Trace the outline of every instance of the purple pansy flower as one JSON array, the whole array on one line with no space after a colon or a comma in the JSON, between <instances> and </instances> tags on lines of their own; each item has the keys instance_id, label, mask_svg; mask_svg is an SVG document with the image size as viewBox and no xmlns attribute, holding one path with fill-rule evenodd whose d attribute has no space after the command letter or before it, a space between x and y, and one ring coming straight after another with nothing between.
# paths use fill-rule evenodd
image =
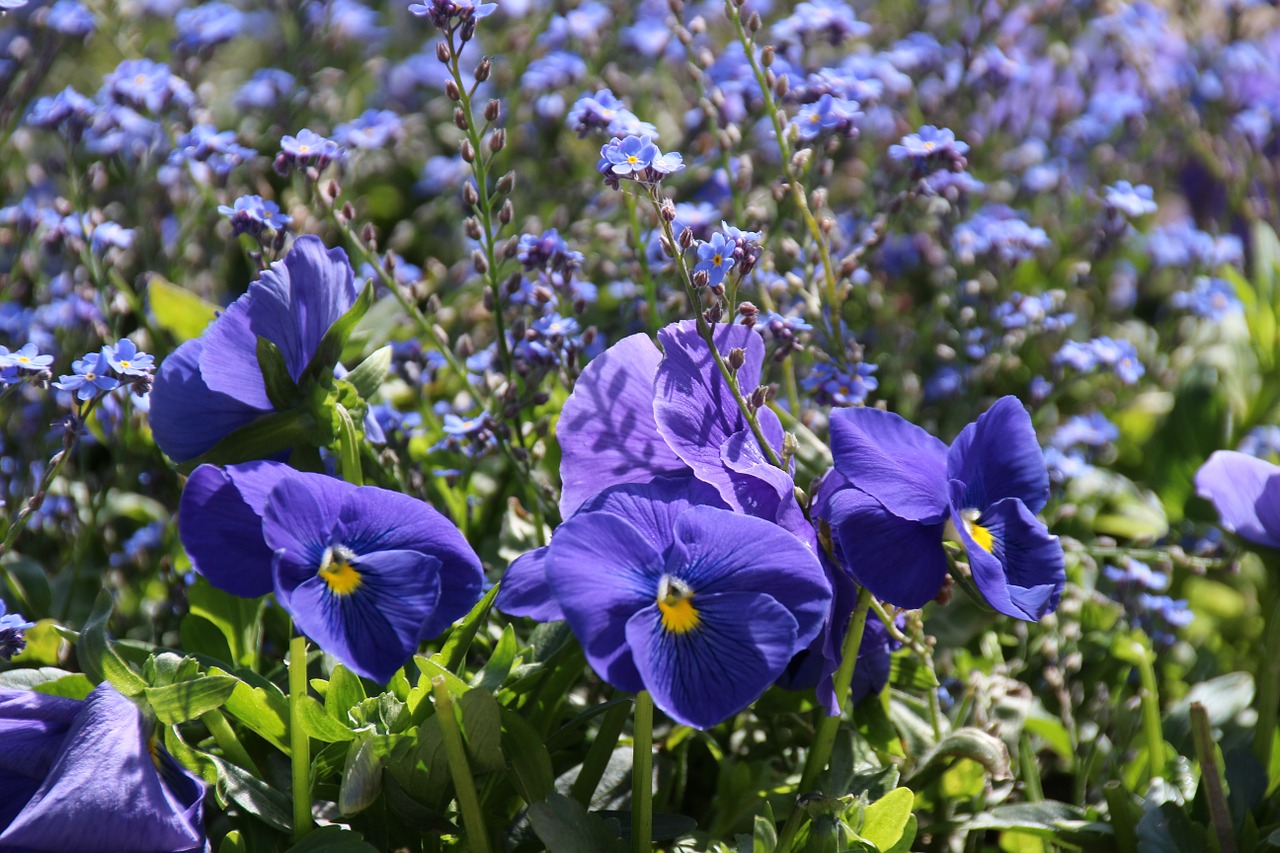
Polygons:
<instances>
[{"instance_id":1,"label":"purple pansy flower","mask_svg":"<svg viewBox=\"0 0 1280 853\"><path fill-rule=\"evenodd\" d=\"M257 356L257 337L264 337L279 347L291 378L299 380L329 328L352 307L356 297L354 274L343 249L326 250L319 238L309 235L298 238L286 258L273 264L207 328L202 337L182 344L160 366L152 393L151 424L156 443L175 463L191 460L207 451L225 436L273 411Z\"/></svg>"},{"instance_id":2,"label":"purple pansy flower","mask_svg":"<svg viewBox=\"0 0 1280 853\"><path fill-rule=\"evenodd\" d=\"M94 689L84 701L23 691L0 690L0 792L0 850L20 850L138 853L160 850L193 853L207 849L203 817L204 783L155 746L152 726L133 703L105 682Z\"/></svg>"},{"instance_id":3,"label":"purple pansy flower","mask_svg":"<svg viewBox=\"0 0 1280 853\"><path fill-rule=\"evenodd\" d=\"M278 602L291 614L298 629L356 673L384 684L411 657L422 641L433 638L466 613L479 597L484 576L479 560L456 527L427 504L400 493L372 487L360 487L323 475L298 472L279 462L256 462L222 468L201 464L191 475L181 498L178 516L180 536L196 570L216 587L242 597L258 597L274 590Z\"/></svg>"},{"instance_id":4,"label":"purple pansy flower","mask_svg":"<svg viewBox=\"0 0 1280 853\"><path fill-rule=\"evenodd\" d=\"M608 682L627 692L650 691L658 708L680 723L706 730L747 707L781 676L792 659L821 633L829 610L832 588L817 558L805 543L770 522L728 511L714 491L687 477L620 486L599 496L556 530L549 545L515 561L504 580L497 605L506 612L543 619L567 619L593 668Z\"/></svg>"},{"instance_id":5,"label":"purple pansy flower","mask_svg":"<svg viewBox=\"0 0 1280 853\"><path fill-rule=\"evenodd\" d=\"M1060 543L1036 517L1049 497L1048 471L1028 415L1016 398L1004 397L962 431L950 448L923 430L892 413L865 408L834 411L831 428L834 465L815 498L818 516L829 524L838 555L857 580L884 601L907 608L920 608L940 591L948 569L942 539L948 532L965 546L976 587L995 610L1032 622L1056 608L1065 579L1065 560Z\"/></svg>"},{"instance_id":6,"label":"purple pansy flower","mask_svg":"<svg viewBox=\"0 0 1280 853\"><path fill-rule=\"evenodd\" d=\"M1235 451L1216 451L1194 476L1197 493L1214 504L1219 513L1224 528L1253 543L1280 549L1280 467L1261 459Z\"/></svg>"}]
</instances>

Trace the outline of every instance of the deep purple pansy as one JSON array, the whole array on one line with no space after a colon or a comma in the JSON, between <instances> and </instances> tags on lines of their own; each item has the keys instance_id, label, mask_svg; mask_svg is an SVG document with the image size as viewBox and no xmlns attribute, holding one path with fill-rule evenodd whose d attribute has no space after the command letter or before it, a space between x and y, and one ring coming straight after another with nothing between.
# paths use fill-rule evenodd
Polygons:
<instances>
[{"instance_id":1,"label":"deep purple pansy","mask_svg":"<svg viewBox=\"0 0 1280 853\"><path fill-rule=\"evenodd\" d=\"M421 642L439 635L479 599L484 577L479 559L455 526L427 504L398 492L354 485L323 475L298 472L278 462L256 462L222 468L202 464L191 474L179 504L180 536L196 570L217 588L247 598L274 592L279 603L289 612L299 630L356 673L384 684L412 656Z\"/></svg>"},{"instance_id":2,"label":"deep purple pansy","mask_svg":"<svg viewBox=\"0 0 1280 853\"><path fill-rule=\"evenodd\" d=\"M156 445L177 463L199 457L232 432L273 411L257 356L257 339L263 336L281 350L290 377L297 382L313 357L326 331L354 305L357 294L352 268L343 249L327 250L317 236L299 236L284 259L273 263L246 291L212 322L201 337L181 344L160 366L151 395L150 421Z\"/></svg>"},{"instance_id":3,"label":"deep purple pansy","mask_svg":"<svg viewBox=\"0 0 1280 853\"><path fill-rule=\"evenodd\" d=\"M1004 397L962 431L950 447L893 413L865 408L845 409L832 413L831 429L834 466L814 498L818 516L829 524L838 557L856 579L884 601L906 608L921 607L941 590L948 567L942 539L950 533L965 546L974 583L990 605L1004 614L1034 622L1056 608L1065 580L1065 562L1061 544L1035 516L1046 504L1049 491L1047 468L1027 412L1014 397Z\"/></svg>"},{"instance_id":4,"label":"deep purple pansy","mask_svg":"<svg viewBox=\"0 0 1280 853\"><path fill-rule=\"evenodd\" d=\"M806 544L771 522L726 510L718 494L687 476L679 478L660 478L649 484L623 484L562 524L547 546L511 568L517 582L504 586L496 604L506 612L544 619L565 618L576 634L590 664L611 685L630 692L649 690L657 707L678 722L706 730L749 706L781 675L793 657L819 635L830 609L831 587L817 558Z\"/></svg>"},{"instance_id":5,"label":"deep purple pansy","mask_svg":"<svg viewBox=\"0 0 1280 853\"><path fill-rule=\"evenodd\" d=\"M811 542L811 529L795 499L792 475L769 463L713 359L712 353L691 320L667 326L658 333L661 350L642 333L625 338L588 363L563 409L556 433L561 447L562 515L568 519L586 500L612 486L689 473L713 487L731 509L775 522ZM713 338L722 357L739 348L745 355L737 376L741 392L747 398L759 385L765 349L760 336L743 325L717 325ZM784 431L775 413L762 407L757 415L764 436L775 451L781 451Z\"/></svg>"},{"instance_id":6,"label":"deep purple pansy","mask_svg":"<svg viewBox=\"0 0 1280 853\"><path fill-rule=\"evenodd\" d=\"M0 689L0 846L0 850L47 851L54 853L174 853L207 850L203 816L204 784L155 744L152 727L133 703L104 682L82 700Z\"/></svg>"},{"instance_id":7,"label":"deep purple pansy","mask_svg":"<svg viewBox=\"0 0 1280 853\"><path fill-rule=\"evenodd\" d=\"M1219 513L1224 528L1251 542L1269 547L1280 548L1280 467L1244 453L1232 451L1219 451L1212 454L1196 474L1195 483L1198 494L1213 503Z\"/></svg>"}]
</instances>

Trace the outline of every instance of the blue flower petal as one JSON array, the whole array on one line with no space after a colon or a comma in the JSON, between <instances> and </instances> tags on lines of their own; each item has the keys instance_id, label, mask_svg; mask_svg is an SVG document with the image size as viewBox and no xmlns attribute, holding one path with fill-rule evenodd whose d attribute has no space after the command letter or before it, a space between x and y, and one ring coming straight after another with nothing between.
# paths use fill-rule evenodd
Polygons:
<instances>
[{"instance_id":1,"label":"blue flower petal","mask_svg":"<svg viewBox=\"0 0 1280 853\"><path fill-rule=\"evenodd\" d=\"M990 605L1002 614L1029 621L1036 621L1057 608L1065 581L1065 559L1061 543L1021 500L1007 497L987 508L975 522L991 534L992 551L987 551L975 541L958 508L953 511L953 522L965 547L975 584ZM964 484L952 480L953 500L963 495Z\"/></svg>"},{"instance_id":2,"label":"blue flower petal","mask_svg":"<svg viewBox=\"0 0 1280 853\"><path fill-rule=\"evenodd\" d=\"M947 478L964 482L967 488L963 508L980 510L1005 498L1019 498L1034 515L1044 508L1049 496L1049 480L1047 467L1029 415L1017 397L1007 396L997 401L973 423L966 426L952 444L947 457Z\"/></svg>"},{"instance_id":3,"label":"blue flower petal","mask_svg":"<svg viewBox=\"0 0 1280 853\"><path fill-rule=\"evenodd\" d=\"M871 408L848 408L833 412L831 418L831 445L835 469L854 486L879 501L888 512L903 519L931 524L945 520L947 504L947 445L921 428L892 413Z\"/></svg>"},{"instance_id":4,"label":"blue flower petal","mask_svg":"<svg viewBox=\"0 0 1280 853\"><path fill-rule=\"evenodd\" d=\"M699 625L686 633L674 633L663 627L661 614L656 602L637 612L626 624L626 637L638 668L644 675L644 686L651 692L656 706L676 721L705 731L750 706L782 672L801 643L797 643L796 620L788 609L768 595L756 592L728 592L694 596L692 601L698 612Z\"/></svg>"},{"instance_id":5,"label":"blue flower petal","mask_svg":"<svg viewBox=\"0 0 1280 853\"><path fill-rule=\"evenodd\" d=\"M147 728L136 706L105 683L91 692L69 729L58 756L43 783L13 822L0 835L0 850L10 848L81 853L119 853L123 851L203 851L205 843L202 808L203 785L181 770L185 780L177 792L165 786L148 749Z\"/></svg>"},{"instance_id":6,"label":"blue flower petal","mask_svg":"<svg viewBox=\"0 0 1280 853\"><path fill-rule=\"evenodd\" d=\"M236 394L217 392L204 383L199 366L206 341L199 339L184 343L165 359L158 372L151 392L149 420L155 442L166 455L176 462L184 462L198 457L231 432L249 424L272 411L269 401L262 400L257 404Z\"/></svg>"},{"instance_id":7,"label":"blue flower petal","mask_svg":"<svg viewBox=\"0 0 1280 853\"><path fill-rule=\"evenodd\" d=\"M253 462L220 469L211 465L201 465L190 476L180 499L178 521L180 537L195 569L215 587L231 594L247 598L261 597L272 591L271 570L273 550L263 539L262 520L269 492L280 480L294 472L286 466L271 462Z\"/></svg>"},{"instance_id":8,"label":"blue flower petal","mask_svg":"<svg viewBox=\"0 0 1280 853\"><path fill-rule=\"evenodd\" d=\"M724 593L767 594L794 615L798 640L795 652L808 644L820 631L826 620L832 596L830 583L816 555L798 539L776 525L763 520L709 507L695 507L683 513L676 521L676 541L667 558L666 572L687 583L697 596Z\"/></svg>"},{"instance_id":9,"label":"blue flower petal","mask_svg":"<svg viewBox=\"0 0 1280 853\"><path fill-rule=\"evenodd\" d=\"M279 560L275 571L277 599L292 615L299 630L356 673L384 684L410 659L418 647L423 623L436 607L440 592L440 560L415 551L384 550L354 557L350 565L360 578L357 588L345 594L336 593L315 567L304 577L296 565Z\"/></svg>"},{"instance_id":10,"label":"blue flower petal","mask_svg":"<svg viewBox=\"0 0 1280 853\"><path fill-rule=\"evenodd\" d=\"M336 538L361 554L376 550L409 550L428 554L440 561L440 595L434 610L423 625L420 639L427 640L437 637L454 622L463 617L480 598L484 580L483 568L476 554L456 526L428 504L401 493L371 487L347 489L343 498Z\"/></svg>"},{"instance_id":11,"label":"blue flower petal","mask_svg":"<svg viewBox=\"0 0 1280 853\"><path fill-rule=\"evenodd\" d=\"M0 689L0 742L5 746L0 751L0 830L8 826L37 791L57 758L67 732L83 705L83 701L40 694L27 690Z\"/></svg>"},{"instance_id":12,"label":"blue flower petal","mask_svg":"<svg viewBox=\"0 0 1280 853\"><path fill-rule=\"evenodd\" d=\"M294 472L281 478L271 490L263 514L263 537L273 552L285 551L284 561L290 572L313 572L318 568L326 549L337 541L333 533L339 522L343 499L357 487L337 479L317 474ZM273 563L273 572L279 570Z\"/></svg>"},{"instance_id":13,"label":"blue flower petal","mask_svg":"<svg viewBox=\"0 0 1280 853\"><path fill-rule=\"evenodd\" d=\"M580 512L608 512L627 519L657 550L665 552L673 543L676 519L687 510L695 506L728 507L714 488L695 478L689 470L684 475L656 478L649 482L622 485L610 488L593 497L582 505Z\"/></svg>"},{"instance_id":14,"label":"blue flower petal","mask_svg":"<svg viewBox=\"0 0 1280 853\"><path fill-rule=\"evenodd\" d=\"M828 522L844 563L858 582L870 589L877 598L900 607L911 609L922 607L938 594L946 578L947 564L942 544L945 522L926 523L906 520L888 510L875 498L854 487L836 490L818 510L818 515Z\"/></svg>"},{"instance_id":15,"label":"blue flower petal","mask_svg":"<svg viewBox=\"0 0 1280 853\"><path fill-rule=\"evenodd\" d=\"M689 470L659 433L654 414L655 379L662 355L645 334L635 334L619 341L588 364L579 377L558 421L557 436L562 452L560 471L563 486L560 507L562 517L569 518L587 499L609 487L620 484L646 482L656 475L673 474Z\"/></svg>"},{"instance_id":16,"label":"blue flower petal","mask_svg":"<svg viewBox=\"0 0 1280 853\"><path fill-rule=\"evenodd\" d=\"M1196 493L1214 504L1226 529L1252 542L1274 548L1280 548L1280 467L1249 455L1233 451L1219 451L1212 454L1195 476Z\"/></svg>"},{"instance_id":17,"label":"blue flower petal","mask_svg":"<svg viewBox=\"0 0 1280 853\"><path fill-rule=\"evenodd\" d=\"M525 553L512 561L503 575L495 604L498 610L509 615L527 617L540 622L564 620L565 616L546 575L546 557L548 545Z\"/></svg>"},{"instance_id":18,"label":"blue flower petal","mask_svg":"<svg viewBox=\"0 0 1280 853\"><path fill-rule=\"evenodd\" d=\"M622 691L637 692L644 687L626 642L626 622L639 610L655 603L658 584L663 568L663 557L639 530L622 518L603 511L576 515L562 524L553 537L547 560L547 577L590 664L601 677Z\"/></svg>"}]
</instances>

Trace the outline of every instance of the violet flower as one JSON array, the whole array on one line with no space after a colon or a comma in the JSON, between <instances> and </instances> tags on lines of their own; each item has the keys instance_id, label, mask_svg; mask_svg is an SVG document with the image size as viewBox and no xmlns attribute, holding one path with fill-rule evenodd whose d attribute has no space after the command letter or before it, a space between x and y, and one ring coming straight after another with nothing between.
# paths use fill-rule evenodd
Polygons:
<instances>
[{"instance_id":1,"label":"violet flower","mask_svg":"<svg viewBox=\"0 0 1280 853\"><path fill-rule=\"evenodd\" d=\"M436 637L478 601L484 577L479 560L456 527L427 504L397 492L349 484L323 475L300 473L278 462L255 462L223 468L202 464L191 475L182 496L178 516L180 536L196 570L218 588L242 597L257 597L273 591L300 631L354 672L384 684L413 655L422 641Z\"/></svg>"},{"instance_id":2,"label":"violet flower","mask_svg":"<svg viewBox=\"0 0 1280 853\"><path fill-rule=\"evenodd\" d=\"M0 688L0 792L0 850L61 851L65 853L136 853L204 851L206 847L203 819L204 783L156 746L151 724L133 703L105 682L94 689L84 701Z\"/></svg>"},{"instance_id":3,"label":"violet flower","mask_svg":"<svg viewBox=\"0 0 1280 853\"><path fill-rule=\"evenodd\" d=\"M1196 493L1213 503L1219 514L1224 528L1253 543L1280 549L1280 467L1247 454L1233 451L1219 451L1212 454L1195 476Z\"/></svg>"}]
</instances>

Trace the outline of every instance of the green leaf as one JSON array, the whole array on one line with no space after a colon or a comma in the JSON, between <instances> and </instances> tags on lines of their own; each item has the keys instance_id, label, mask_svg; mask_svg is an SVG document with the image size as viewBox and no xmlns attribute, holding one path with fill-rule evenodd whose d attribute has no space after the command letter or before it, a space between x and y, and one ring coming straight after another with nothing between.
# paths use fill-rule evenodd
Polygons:
<instances>
[{"instance_id":1,"label":"green leaf","mask_svg":"<svg viewBox=\"0 0 1280 853\"><path fill-rule=\"evenodd\" d=\"M236 663L236 659L224 634L212 621L189 611L183 618L178 629L182 647L185 651L224 662L229 667Z\"/></svg>"},{"instance_id":2,"label":"green leaf","mask_svg":"<svg viewBox=\"0 0 1280 853\"><path fill-rule=\"evenodd\" d=\"M33 689L42 684L55 682L73 674L66 670L55 667L37 667L33 668L14 669L0 672L0 688L19 690Z\"/></svg>"},{"instance_id":3,"label":"green leaf","mask_svg":"<svg viewBox=\"0 0 1280 853\"><path fill-rule=\"evenodd\" d=\"M311 417L298 410L292 410L268 414L234 431L223 438L212 448L197 458L180 464L177 470L188 474L201 464L212 464L222 466L266 458L299 445L308 445L313 435L315 424Z\"/></svg>"},{"instance_id":4,"label":"green leaf","mask_svg":"<svg viewBox=\"0 0 1280 853\"><path fill-rule=\"evenodd\" d=\"M884 849L884 853L911 853L918 831L918 821L914 814L910 814L902 835L898 842L891 848Z\"/></svg>"},{"instance_id":5,"label":"green leaf","mask_svg":"<svg viewBox=\"0 0 1280 853\"><path fill-rule=\"evenodd\" d=\"M1193 686L1184 697L1171 705L1166 712L1163 727L1166 739L1182 754L1190 754L1192 745L1190 710L1191 704L1198 702L1204 706L1211 726L1220 727L1228 723L1253 703L1255 692L1254 678L1249 673L1235 672L1207 680Z\"/></svg>"},{"instance_id":6,"label":"green leaf","mask_svg":"<svg viewBox=\"0 0 1280 853\"><path fill-rule=\"evenodd\" d=\"M456 704L459 714L469 765L473 774L477 775L502 769L505 765L501 747L502 739L501 709L493 695L486 691L473 689L462 695Z\"/></svg>"},{"instance_id":7,"label":"green leaf","mask_svg":"<svg viewBox=\"0 0 1280 853\"><path fill-rule=\"evenodd\" d=\"M364 810L374 803L381 793L382 766L375 747L373 738L367 735L350 743L343 772L338 802L340 814L346 817Z\"/></svg>"},{"instance_id":8,"label":"green leaf","mask_svg":"<svg viewBox=\"0 0 1280 853\"><path fill-rule=\"evenodd\" d=\"M306 386L332 377L335 366L339 363L346 343L355 327L368 311L373 301L373 287L370 281L362 290L346 313L332 324L323 336L315 352L299 380L299 386Z\"/></svg>"},{"instance_id":9,"label":"green leaf","mask_svg":"<svg viewBox=\"0 0 1280 853\"><path fill-rule=\"evenodd\" d=\"M78 661L85 674L96 683L107 679L122 695L135 696L141 693L147 686L146 682L128 666L111 645L106 636L106 625L113 610L114 602L110 592L104 589L99 593L90 616L81 632L76 648Z\"/></svg>"},{"instance_id":10,"label":"green leaf","mask_svg":"<svg viewBox=\"0 0 1280 853\"><path fill-rule=\"evenodd\" d=\"M331 717L345 725L350 723L349 712L367 698L361 679L340 663L333 670L324 695L326 710Z\"/></svg>"},{"instance_id":11,"label":"green leaf","mask_svg":"<svg viewBox=\"0 0 1280 853\"><path fill-rule=\"evenodd\" d=\"M439 666L451 674L460 671L468 651L479 628L483 624L497 594L499 587L495 585L475 604L464 618L452 628L439 653L432 656L432 660L438 662ZM451 685L451 692L458 693L453 690Z\"/></svg>"},{"instance_id":12,"label":"green leaf","mask_svg":"<svg viewBox=\"0 0 1280 853\"><path fill-rule=\"evenodd\" d=\"M337 425L338 465L342 478L348 482L358 485L364 485L361 457L361 437L350 412L345 406L339 403L335 405L334 411Z\"/></svg>"},{"instance_id":13,"label":"green leaf","mask_svg":"<svg viewBox=\"0 0 1280 853\"><path fill-rule=\"evenodd\" d=\"M357 366L345 375L344 380L352 384L362 399L368 400L380 389L390 371L392 349L389 345L376 350Z\"/></svg>"},{"instance_id":14,"label":"green leaf","mask_svg":"<svg viewBox=\"0 0 1280 853\"><path fill-rule=\"evenodd\" d=\"M491 692L496 691L506 679L514 665L519 645L513 627L509 624L504 627L499 640L483 669L474 682L474 687Z\"/></svg>"},{"instance_id":15,"label":"green leaf","mask_svg":"<svg viewBox=\"0 0 1280 853\"><path fill-rule=\"evenodd\" d=\"M261 629L260 616L266 605L265 599L246 599L215 588L203 578L199 578L187 591L190 613L209 621L222 633L231 656L228 660L236 665L253 668ZM197 648L183 646L187 651L196 652Z\"/></svg>"},{"instance_id":16,"label":"green leaf","mask_svg":"<svg viewBox=\"0 0 1280 853\"><path fill-rule=\"evenodd\" d=\"M303 840L289 848L285 853L378 853L377 848L364 841L362 834L334 825L313 828Z\"/></svg>"},{"instance_id":17,"label":"green leaf","mask_svg":"<svg viewBox=\"0 0 1280 853\"><path fill-rule=\"evenodd\" d=\"M240 681L225 702L226 711L251 730L269 741L281 751L288 754L288 706L284 700L270 694L263 687L254 687Z\"/></svg>"},{"instance_id":18,"label":"green leaf","mask_svg":"<svg viewBox=\"0 0 1280 853\"><path fill-rule=\"evenodd\" d=\"M0 562L0 576L8 590L7 600L20 612L29 618L35 620L51 611L52 595L48 574L40 563L30 558L16 554L11 551Z\"/></svg>"},{"instance_id":19,"label":"green leaf","mask_svg":"<svg viewBox=\"0 0 1280 853\"><path fill-rule=\"evenodd\" d=\"M262 336L258 336L256 347L257 362L262 373L268 398L277 411L284 411L292 408L300 402L301 396L298 386L289 374L284 355L274 342Z\"/></svg>"},{"instance_id":20,"label":"green leaf","mask_svg":"<svg viewBox=\"0 0 1280 853\"><path fill-rule=\"evenodd\" d=\"M914 805L914 794L909 788L897 788L865 808L863 824L859 830L859 835L876 845L879 850L887 850L898 844L904 833Z\"/></svg>"},{"instance_id":21,"label":"green leaf","mask_svg":"<svg viewBox=\"0 0 1280 853\"><path fill-rule=\"evenodd\" d=\"M750 853L775 853L778 841L777 835L776 822L771 805L766 800L763 807L763 814L755 816L753 826L753 833L750 842Z\"/></svg>"},{"instance_id":22,"label":"green leaf","mask_svg":"<svg viewBox=\"0 0 1280 853\"><path fill-rule=\"evenodd\" d=\"M931 690L940 685L933 671L922 664L917 656L908 649L902 649L893 653L890 658L890 669L889 682L896 687L905 690L915 692Z\"/></svg>"},{"instance_id":23,"label":"green leaf","mask_svg":"<svg viewBox=\"0 0 1280 853\"><path fill-rule=\"evenodd\" d=\"M512 774L512 782L526 804L531 805L542 801L554 791L555 775L550 756L537 730L519 714L507 708L501 708L501 748Z\"/></svg>"},{"instance_id":24,"label":"green leaf","mask_svg":"<svg viewBox=\"0 0 1280 853\"><path fill-rule=\"evenodd\" d=\"M1040 837L1052 837L1065 824L1083 822L1086 817L1085 811L1068 803L1046 800L1033 803L1020 803L997 806L974 816L964 824L965 831L994 830L1012 830L1031 833Z\"/></svg>"},{"instance_id":25,"label":"green leaf","mask_svg":"<svg viewBox=\"0 0 1280 853\"><path fill-rule=\"evenodd\" d=\"M272 827L283 832L292 832L291 799L284 793L276 790L241 768L214 755L206 755L217 769L216 793L220 801L234 803L241 809Z\"/></svg>"},{"instance_id":26,"label":"green leaf","mask_svg":"<svg viewBox=\"0 0 1280 853\"><path fill-rule=\"evenodd\" d=\"M63 638L58 630L58 625L52 618L37 621L34 626L25 631L26 648L11 659L15 664L30 665L55 665L60 661Z\"/></svg>"},{"instance_id":27,"label":"green leaf","mask_svg":"<svg viewBox=\"0 0 1280 853\"><path fill-rule=\"evenodd\" d=\"M615 830L598 817L589 813L577 801L559 794L552 794L543 802L530 806L528 816L534 831L550 851L557 853L602 853L628 849Z\"/></svg>"},{"instance_id":28,"label":"green leaf","mask_svg":"<svg viewBox=\"0 0 1280 853\"><path fill-rule=\"evenodd\" d=\"M248 849L241 833L239 830L232 830L224 837L218 848L218 853L247 853Z\"/></svg>"},{"instance_id":29,"label":"green leaf","mask_svg":"<svg viewBox=\"0 0 1280 853\"><path fill-rule=\"evenodd\" d=\"M310 737L329 743L350 741L357 737L356 733L329 715L320 703L310 696L296 697L300 707L302 726Z\"/></svg>"},{"instance_id":30,"label":"green leaf","mask_svg":"<svg viewBox=\"0 0 1280 853\"><path fill-rule=\"evenodd\" d=\"M206 676L191 680L181 681L167 686L146 688L145 695L157 718L166 725L181 723L198 717L207 712L222 707L240 682L236 679L228 676Z\"/></svg>"},{"instance_id":31,"label":"green leaf","mask_svg":"<svg viewBox=\"0 0 1280 853\"><path fill-rule=\"evenodd\" d=\"M201 298L197 295L173 284L162 277L153 273L148 280L147 295L151 311L158 325L170 333L179 343L200 337L204 330L217 316L218 306Z\"/></svg>"},{"instance_id":32,"label":"green leaf","mask_svg":"<svg viewBox=\"0 0 1280 853\"><path fill-rule=\"evenodd\" d=\"M75 673L50 681L45 681L32 686L33 692L49 695L84 700L94 688L94 684L82 673Z\"/></svg>"}]
</instances>

